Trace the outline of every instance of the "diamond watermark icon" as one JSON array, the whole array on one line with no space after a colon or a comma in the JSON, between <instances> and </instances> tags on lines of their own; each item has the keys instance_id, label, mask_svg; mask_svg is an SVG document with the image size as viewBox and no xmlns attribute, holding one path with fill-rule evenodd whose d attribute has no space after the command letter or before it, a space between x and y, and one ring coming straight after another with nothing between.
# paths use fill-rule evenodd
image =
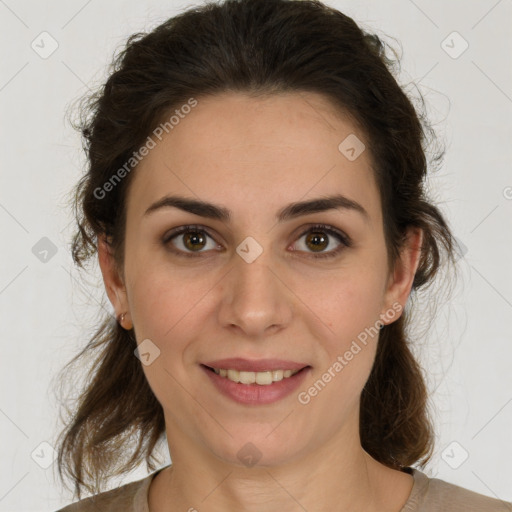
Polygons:
<instances>
[{"instance_id":1,"label":"diamond watermark icon","mask_svg":"<svg viewBox=\"0 0 512 512\"><path fill-rule=\"evenodd\" d=\"M263 249L259 243L253 238L249 236L247 237L237 246L236 251L247 263L251 263L257 259L262 253Z\"/></svg>"},{"instance_id":2,"label":"diamond watermark icon","mask_svg":"<svg viewBox=\"0 0 512 512\"><path fill-rule=\"evenodd\" d=\"M461 444L456 441L452 441L442 452L441 457L452 469L457 469L469 458L469 454L465 448Z\"/></svg>"},{"instance_id":3,"label":"diamond watermark icon","mask_svg":"<svg viewBox=\"0 0 512 512\"><path fill-rule=\"evenodd\" d=\"M41 468L46 469L50 467L53 463L57 457L57 453L53 446L47 442L43 441L31 452L31 457Z\"/></svg>"},{"instance_id":4,"label":"diamond watermark icon","mask_svg":"<svg viewBox=\"0 0 512 512\"><path fill-rule=\"evenodd\" d=\"M48 237L42 237L32 248L32 253L43 263L47 263L57 252L57 247Z\"/></svg>"},{"instance_id":5,"label":"diamond watermark icon","mask_svg":"<svg viewBox=\"0 0 512 512\"><path fill-rule=\"evenodd\" d=\"M248 441L237 453L237 457L245 466L250 467L254 466L257 462L261 459L262 455L261 451L252 443Z\"/></svg>"},{"instance_id":6,"label":"diamond watermark icon","mask_svg":"<svg viewBox=\"0 0 512 512\"><path fill-rule=\"evenodd\" d=\"M357 159L364 151L366 147L364 143L354 134L350 134L339 144L338 149L349 161L353 161Z\"/></svg>"},{"instance_id":7,"label":"diamond watermark icon","mask_svg":"<svg viewBox=\"0 0 512 512\"><path fill-rule=\"evenodd\" d=\"M56 51L59 46L58 42L47 32L43 30L31 43L31 48L43 59L47 59Z\"/></svg>"},{"instance_id":8,"label":"diamond watermark icon","mask_svg":"<svg viewBox=\"0 0 512 512\"><path fill-rule=\"evenodd\" d=\"M453 59L457 59L469 48L469 44L465 38L457 31L452 31L441 43L441 48Z\"/></svg>"},{"instance_id":9,"label":"diamond watermark icon","mask_svg":"<svg viewBox=\"0 0 512 512\"><path fill-rule=\"evenodd\" d=\"M138 346L134 351L135 356L146 366L151 365L160 355L160 350L156 344L149 339L144 339Z\"/></svg>"}]
</instances>

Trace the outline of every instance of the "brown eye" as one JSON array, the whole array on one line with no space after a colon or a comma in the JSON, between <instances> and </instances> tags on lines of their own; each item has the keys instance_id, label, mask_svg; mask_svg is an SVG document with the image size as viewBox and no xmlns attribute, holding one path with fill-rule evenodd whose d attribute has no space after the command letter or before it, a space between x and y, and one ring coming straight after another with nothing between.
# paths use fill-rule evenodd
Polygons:
<instances>
[{"instance_id":1,"label":"brown eye","mask_svg":"<svg viewBox=\"0 0 512 512\"><path fill-rule=\"evenodd\" d=\"M311 246L307 245L315 251L319 252L327 248L329 244L328 236L320 231L312 231L307 234L306 240L305 244L311 244Z\"/></svg>"},{"instance_id":2,"label":"brown eye","mask_svg":"<svg viewBox=\"0 0 512 512\"><path fill-rule=\"evenodd\" d=\"M202 249L207 248L208 239L213 239L206 230L198 226L182 226L166 234L162 242L164 245L169 247L174 253L185 256L200 256L202 252L208 252ZM210 249L215 249L219 245L215 243L211 243Z\"/></svg>"},{"instance_id":3,"label":"brown eye","mask_svg":"<svg viewBox=\"0 0 512 512\"><path fill-rule=\"evenodd\" d=\"M313 252L312 256L315 258L328 258L337 256L343 249L351 246L351 242L348 236L345 235L333 227L324 225L315 225L302 234L300 238L306 236L304 244L308 250L304 252ZM332 250L326 251L325 250L333 245L330 240L331 237L336 239L339 245Z\"/></svg>"},{"instance_id":4,"label":"brown eye","mask_svg":"<svg viewBox=\"0 0 512 512\"><path fill-rule=\"evenodd\" d=\"M187 249L194 250L203 248L205 244L206 238L202 233L198 232L188 232L183 235L183 244Z\"/></svg>"}]
</instances>

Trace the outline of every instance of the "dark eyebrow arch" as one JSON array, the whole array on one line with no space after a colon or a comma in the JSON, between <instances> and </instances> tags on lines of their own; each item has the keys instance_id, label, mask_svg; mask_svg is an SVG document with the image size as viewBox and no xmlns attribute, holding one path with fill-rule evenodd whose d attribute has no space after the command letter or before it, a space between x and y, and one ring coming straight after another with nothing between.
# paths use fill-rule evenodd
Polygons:
<instances>
[{"instance_id":1,"label":"dark eyebrow arch","mask_svg":"<svg viewBox=\"0 0 512 512\"><path fill-rule=\"evenodd\" d=\"M291 203L276 213L276 220L279 222L290 220L304 215L327 211L334 209L349 210L357 212L363 216L367 223L370 219L369 215L362 205L342 195L338 194L333 196L324 197L306 201ZM154 203L145 211L144 215L147 215L159 209L173 207L203 217L221 221L227 223L231 221L231 214L230 210L224 207L200 200L179 196L172 195L164 197Z\"/></svg>"}]
</instances>

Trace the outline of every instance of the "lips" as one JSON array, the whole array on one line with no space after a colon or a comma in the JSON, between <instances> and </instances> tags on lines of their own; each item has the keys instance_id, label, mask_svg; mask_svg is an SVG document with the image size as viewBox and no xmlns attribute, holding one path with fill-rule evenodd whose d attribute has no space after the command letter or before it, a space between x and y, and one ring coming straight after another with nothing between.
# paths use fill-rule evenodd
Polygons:
<instances>
[{"instance_id":1,"label":"lips","mask_svg":"<svg viewBox=\"0 0 512 512\"><path fill-rule=\"evenodd\" d=\"M307 366L290 377L264 385L256 383L248 384L236 382L217 374L211 367L201 364L200 366L204 374L209 380L220 394L235 402L249 406L264 405L273 403L288 397L300 387L310 373L311 367ZM208 362L215 364L225 364L222 360ZM262 363L261 360L257 362L260 368ZM255 367L255 361L250 363ZM288 364L298 364L288 361ZM278 362L283 365L283 360Z\"/></svg>"},{"instance_id":2,"label":"lips","mask_svg":"<svg viewBox=\"0 0 512 512\"><path fill-rule=\"evenodd\" d=\"M227 358L213 361L204 362L203 365L213 369L232 369L240 371L253 372L260 372L278 370L300 370L310 365L302 363L288 360L276 359L266 359L252 360L241 358Z\"/></svg>"}]
</instances>

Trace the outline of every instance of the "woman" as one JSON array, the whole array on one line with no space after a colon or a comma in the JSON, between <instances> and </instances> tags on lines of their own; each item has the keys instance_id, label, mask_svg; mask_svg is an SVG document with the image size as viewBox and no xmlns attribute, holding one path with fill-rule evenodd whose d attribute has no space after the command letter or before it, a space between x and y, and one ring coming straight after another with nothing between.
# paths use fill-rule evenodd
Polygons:
<instances>
[{"instance_id":1,"label":"woman","mask_svg":"<svg viewBox=\"0 0 512 512\"><path fill-rule=\"evenodd\" d=\"M82 127L90 168L78 186L76 199L78 228L72 253L79 266L96 254L116 319L106 318L82 355L96 353L96 361L71 423L63 433L58 460L60 473L70 476L79 499L83 489L97 495L66 507L63 511L220 511L243 510L486 511L510 510L511 505L429 477L411 465L425 466L433 450L433 430L427 410L428 398L421 370L409 349L406 328L409 295L432 282L442 264L454 264L455 243L445 219L423 193L427 167L424 145L432 133L391 74L392 65L379 38L362 31L350 18L316 1L244 0L211 4L186 11L148 33L131 36L103 90L91 99ZM101 491L108 478L126 473L145 458L151 471L154 448L166 438L172 463L145 478L110 491Z\"/></svg>"}]
</instances>

